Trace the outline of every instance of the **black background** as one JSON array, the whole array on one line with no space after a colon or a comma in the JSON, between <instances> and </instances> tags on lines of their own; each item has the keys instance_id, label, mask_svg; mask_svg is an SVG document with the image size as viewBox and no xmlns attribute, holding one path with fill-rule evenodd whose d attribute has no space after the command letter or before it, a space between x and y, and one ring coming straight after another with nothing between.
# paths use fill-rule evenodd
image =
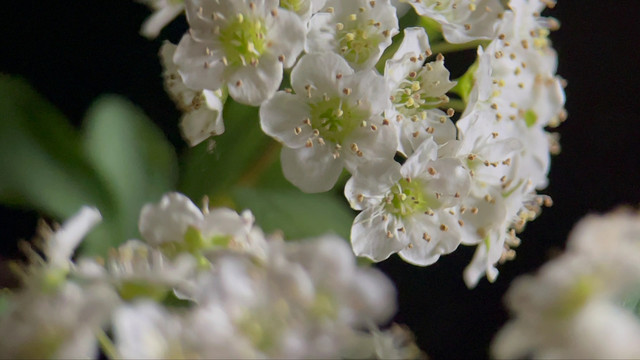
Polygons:
<instances>
[{"instance_id":1,"label":"black background","mask_svg":"<svg viewBox=\"0 0 640 360\"><path fill-rule=\"evenodd\" d=\"M598 1L560 0L556 8L545 13L560 20L562 28L551 36L559 55L558 73L569 81L566 90L569 119L556 130L561 134L562 153L553 159L549 187L543 192L554 197L554 206L548 209L521 234L522 242L515 260L500 267L501 274L493 285L483 279L475 290L467 290L460 274L474 251L469 248L462 248L427 268L410 267L395 256L379 265L397 284L400 310L395 321L406 324L415 332L420 346L433 358L485 358L491 338L508 317L500 300L514 277L536 269L557 250L561 249L573 224L587 213L608 211L622 204L633 205L640 203L640 132L638 68L640 64L640 32L635 18L640 14L640 1ZM0 7L0 72L21 75L78 125L91 101L104 92L121 94L142 108L165 132L168 139L179 148L185 146L177 130L178 113L164 92L160 76L161 70L157 56L160 40L149 41L138 35L139 26L150 12L145 6L127 0L23 1L5 2ZM0 207L2 258L17 256L16 238L32 238L38 214L32 211ZM160 36L177 42L186 28L184 20L179 20L164 31ZM6 267L1 270L6 283Z\"/></svg>"}]
</instances>

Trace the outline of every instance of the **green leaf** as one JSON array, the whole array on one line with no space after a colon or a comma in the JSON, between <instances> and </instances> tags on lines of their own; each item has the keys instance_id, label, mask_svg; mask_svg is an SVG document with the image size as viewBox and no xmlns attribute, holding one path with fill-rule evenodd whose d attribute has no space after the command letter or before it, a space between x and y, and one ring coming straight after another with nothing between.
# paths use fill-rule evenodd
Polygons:
<instances>
[{"instance_id":1,"label":"green leaf","mask_svg":"<svg viewBox=\"0 0 640 360\"><path fill-rule=\"evenodd\" d=\"M0 74L0 175L0 201L8 204L35 208L59 219L64 219L74 214L85 204L95 205L101 209L111 208L110 200L103 191L103 185L82 153L79 135L62 114L36 92L22 79Z\"/></svg>"},{"instance_id":2,"label":"green leaf","mask_svg":"<svg viewBox=\"0 0 640 360\"><path fill-rule=\"evenodd\" d=\"M275 143L261 131L258 115L258 108L245 106L228 99L225 104L223 116L225 124L225 133L200 144L193 148L187 150L181 162L181 175L179 190L196 201L205 195L209 196L214 204L220 204L224 202L220 198L225 197L235 183L254 171L254 167L265 154L265 148Z\"/></svg>"},{"instance_id":3,"label":"green leaf","mask_svg":"<svg viewBox=\"0 0 640 360\"><path fill-rule=\"evenodd\" d=\"M85 241L83 251L90 254L104 254L109 247L116 246L130 238L138 236L137 223L141 207L146 203L157 201L163 193L174 187L177 167L175 152L160 130L136 107L124 99L114 96L104 96L96 101L88 111L85 124L84 148L95 169L105 184L106 191L113 200L113 208L103 213L104 223L97 233Z\"/></svg>"},{"instance_id":4,"label":"green leaf","mask_svg":"<svg viewBox=\"0 0 640 360\"><path fill-rule=\"evenodd\" d=\"M475 83L475 74L479 66L476 60L469 68L461 77L456 80L457 84L450 91L460 96L466 105L468 102L470 93Z\"/></svg>"},{"instance_id":5,"label":"green leaf","mask_svg":"<svg viewBox=\"0 0 640 360\"><path fill-rule=\"evenodd\" d=\"M256 222L265 232L269 233L274 231L281 230L287 239L298 239L322 235L328 233L334 233L348 240L354 215L344 200L333 193L311 194L302 193L299 189L259 189L238 187L233 190L231 195L238 209L250 209L256 218Z\"/></svg>"}]
</instances>

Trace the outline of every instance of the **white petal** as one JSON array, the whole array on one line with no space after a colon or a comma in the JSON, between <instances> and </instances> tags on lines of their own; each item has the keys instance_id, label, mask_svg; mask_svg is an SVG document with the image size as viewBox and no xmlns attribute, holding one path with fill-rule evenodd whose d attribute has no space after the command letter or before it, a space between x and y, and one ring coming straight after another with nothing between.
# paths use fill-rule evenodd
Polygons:
<instances>
[{"instance_id":1,"label":"white petal","mask_svg":"<svg viewBox=\"0 0 640 360\"><path fill-rule=\"evenodd\" d=\"M446 211L439 211L432 216L421 214L415 215L405 220L405 224L406 230L411 238L413 246L405 248L399 252L400 257L404 260L415 265L424 266L430 265L436 262L441 255L448 254L454 251L460 243L461 238L457 218ZM431 241L427 241L422 238L426 232L431 237ZM440 230L442 225L447 227L446 231Z\"/></svg>"},{"instance_id":2,"label":"white petal","mask_svg":"<svg viewBox=\"0 0 640 360\"><path fill-rule=\"evenodd\" d=\"M203 218L203 214L190 199L179 193L169 193L164 195L158 204L146 204L142 209L139 221L139 230L144 239L149 243L153 245L158 245L165 242L182 241L185 233L189 225L197 225Z\"/></svg>"},{"instance_id":3,"label":"white petal","mask_svg":"<svg viewBox=\"0 0 640 360\"><path fill-rule=\"evenodd\" d=\"M224 133L224 125L222 117L222 102L214 95L210 95L211 100L207 99L207 104L202 104L199 109L192 110L184 114L179 125L182 135L186 139L190 146L194 146L207 139L208 137ZM218 99L217 103L212 105L218 108L213 108L209 105L212 101L217 102L213 99ZM205 92L211 92L206 89Z\"/></svg>"},{"instance_id":4,"label":"white petal","mask_svg":"<svg viewBox=\"0 0 640 360\"><path fill-rule=\"evenodd\" d=\"M291 182L303 191L309 193L323 192L331 189L335 184L343 168L343 162L339 158L335 160L332 153L325 145L322 149L318 144L310 148L304 147L298 149L282 148L281 157L282 168L285 178Z\"/></svg>"},{"instance_id":5,"label":"white petal","mask_svg":"<svg viewBox=\"0 0 640 360\"><path fill-rule=\"evenodd\" d=\"M175 53L173 60L179 69L179 72L186 86L193 89L205 89L216 90L222 87L223 83L223 75L225 67L221 59L213 56L207 55L208 44L194 41L189 34L185 34L182 38Z\"/></svg>"},{"instance_id":6,"label":"white petal","mask_svg":"<svg viewBox=\"0 0 640 360\"><path fill-rule=\"evenodd\" d=\"M384 196L401 177L400 169L401 165L391 159L379 161L372 161L364 164L358 168L352 177L345 186L344 193L351 205L356 210L362 210L364 205L371 201L379 203ZM358 200L359 196L364 196L363 202Z\"/></svg>"},{"instance_id":7,"label":"white petal","mask_svg":"<svg viewBox=\"0 0 640 360\"><path fill-rule=\"evenodd\" d=\"M430 49L429 39L423 27L419 27L404 28L404 37L402 42L392 58L394 60L399 60L407 55L417 56L420 55L426 56L426 51Z\"/></svg>"},{"instance_id":8,"label":"white petal","mask_svg":"<svg viewBox=\"0 0 640 360\"><path fill-rule=\"evenodd\" d=\"M392 254L401 250L409 244L409 240L405 237L401 238L397 236L397 228L402 226L397 226L395 218L389 215L386 222L383 219L382 209L371 208L367 208L357 216L351 230L351 241L354 252L357 256L363 256L371 259L377 262L384 260ZM393 237L388 237L388 230Z\"/></svg>"},{"instance_id":9,"label":"white petal","mask_svg":"<svg viewBox=\"0 0 640 360\"><path fill-rule=\"evenodd\" d=\"M67 266L75 250L80 243L91 229L102 220L101 215L97 208L91 207L83 206L78 213L63 223L62 227L54 233L52 237L47 240L45 252L50 263L55 266Z\"/></svg>"},{"instance_id":10,"label":"white petal","mask_svg":"<svg viewBox=\"0 0 640 360\"><path fill-rule=\"evenodd\" d=\"M140 32L142 35L150 39L153 39L157 37L161 30L181 13L184 11L184 4L177 4L179 5L168 6L156 11L148 18L143 22Z\"/></svg>"},{"instance_id":11,"label":"white petal","mask_svg":"<svg viewBox=\"0 0 640 360\"><path fill-rule=\"evenodd\" d=\"M340 84L342 83L337 77L337 75L346 76L353 74L353 70L349 66L347 62L340 56L332 53L324 53L320 54L311 54L303 56L291 72L291 84L296 94L306 96L307 93L306 86L310 86L312 96L316 96L320 97L324 93L329 93L329 97L334 93L339 94L341 90Z\"/></svg>"},{"instance_id":12,"label":"white petal","mask_svg":"<svg viewBox=\"0 0 640 360\"><path fill-rule=\"evenodd\" d=\"M277 140L284 143L287 147L296 148L303 147L308 139L313 135L311 127L302 122L309 117L309 106L304 100L302 96L295 94L289 94L283 91L279 91L260 107L260 121L262 129L266 134L273 137Z\"/></svg>"},{"instance_id":13,"label":"white petal","mask_svg":"<svg viewBox=\"0 0 640 360\"><path fill-rule=\"evenodd\" d=\"M298 56L304 48L306 30L300 18L295 13L282 9L278 11L277 19L269 29L269 37L274 45L268 49L274 56L278 57L284 55L284 68L289 68L294 65Z\"/></svg>"},{"instance_id":14,"label":"white petal","mask_svg":"<svg viewBox=\"0 0 640 360\"><path fill-rule=\"evenodd\" d=\"M235 100L240 103L253 106L258 106L265 101L273 96L280 85L282 79L283 71L282 65L275 57L265 54L260 59L258 65L254 67L250 65L239 67L229 76L228 85L229 95Z\"/></svg>"}]
</instances>

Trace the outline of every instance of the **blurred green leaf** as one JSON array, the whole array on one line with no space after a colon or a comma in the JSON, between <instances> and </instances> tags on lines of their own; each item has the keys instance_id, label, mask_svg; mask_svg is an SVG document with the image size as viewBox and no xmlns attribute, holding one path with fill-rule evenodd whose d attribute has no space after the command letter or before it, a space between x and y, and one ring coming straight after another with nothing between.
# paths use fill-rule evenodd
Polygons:
<instances>
[{"instance_id":1,"label":"blurred green leaf","mask_svg":"<svg viewBox=\"0 0 640 360\"><path fill-rule=\"evenodd\" d=\"M237 187L233 190L231 195L238 209L250 209L256 217L256 223L260 225L264 231L268 233L281 229L287 239L298 239L330 233L334 233L348 240L354 215L343 200L333 193L311 194L306 194L295 188L285 189L273 189Z\"/></svg>"},{"instance_id":2,"label":"blurred green leaf","mask_svg":"<svg viewBox=\"0 0 640 360\"><path fill-rule=\"evenodd\" d=\"M181 161L181 175L179 190L198 202L205 194L215 202L217 198L227 196L232 186L246 174L249 173L264 153L265 148L273 141L261 131L258 115L258 108L240 105L229 98L225 104L223 114L225 125L225 133L202 143L195 147L187 150Z\"/></svg>"},{"instance_id":3,"label":"blurred green leaf","mask_svg":"<svg viewBox=\"0 0 640 360\"><path fill-rule=\"evenodd\" d=\"M0 82L0 201L9 204L35 208L59 219L64 219L72 215L84 204L94 205L103 210L111 207L110 200L102 191L103 185L82 153L79 135L60 112L38 94L22 79L1 74Z\"/></svg>"},{"instance_id":4,"label":"blurred green leaf","mask_svg":"<svg viewBox=\"0 0 640 360\"><path fill-rule=\"evenodd\" d=\"M137 223L140 210L145 203L157 201L163 193L173 188L176 176L177 162L173 148L161 132L142 112L129 102L116 96L105 96L98 99L88 111L85 124L85 137L83 143L87 155L99 175L105 184L106 190L114 205L112 211L103 212L104 223L95 235L85 241L83 251L92 254L103 254L111 246L115 246L128 239L138 236Z\"/></svg>"}]
</instances>

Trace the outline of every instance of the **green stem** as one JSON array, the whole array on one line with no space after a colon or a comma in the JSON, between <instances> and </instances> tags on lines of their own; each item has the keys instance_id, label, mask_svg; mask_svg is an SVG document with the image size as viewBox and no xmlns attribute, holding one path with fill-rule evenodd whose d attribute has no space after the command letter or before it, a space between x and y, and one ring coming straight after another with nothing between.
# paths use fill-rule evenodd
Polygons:
<instances>
[{"instance_id":1,"label":"green stem","mask_svg":"<svg viewBox=\"0 0 640 360\"><path fill-rule=\"evenodd\" d=\"M450 99L448 103L446 105L447 108L451 108L460 113L464 112L465 109L467 104L462 100L460 99Z\"/></svg>"},{"instance_id":2,"label":"green stem","mask_svg":"<svg viewBox=\"0 0 640 360\"><path fill-rule=\"evenodd\" d=\"M479 45L485 47L491 42L487 40L477 40L469 42L460 44L455 44L444 41L431 44L431 50L435 55L440 53L444 54L448 53L455 52L472 49L476 49Z\"/></svg>"},{"instance_id":3,"label":"green stem","mask_svg":"<svg viewBox=\"0 0 640 360\"><path fill-rule=\"evenodd\" d=\"M267 145L266 145L262 154L240 177L237 181L237 184L245 186L254 186L260 180L261 176L277 159L279 154L278 150L281 150L281 145L275 141L269 141Z\"/></svg>"},{"instance_id":4,"label":"green stem","mask_svg":"<svg viewBox=\"0 0 640 360\"><path fill-rule=\"evenodd\" d=\"M112 359L120 359L121 357L118 351L113 343L106 334L100 327L94 331L99 343L102 350L107 358Z\"/></svg>"}]
</instances>

